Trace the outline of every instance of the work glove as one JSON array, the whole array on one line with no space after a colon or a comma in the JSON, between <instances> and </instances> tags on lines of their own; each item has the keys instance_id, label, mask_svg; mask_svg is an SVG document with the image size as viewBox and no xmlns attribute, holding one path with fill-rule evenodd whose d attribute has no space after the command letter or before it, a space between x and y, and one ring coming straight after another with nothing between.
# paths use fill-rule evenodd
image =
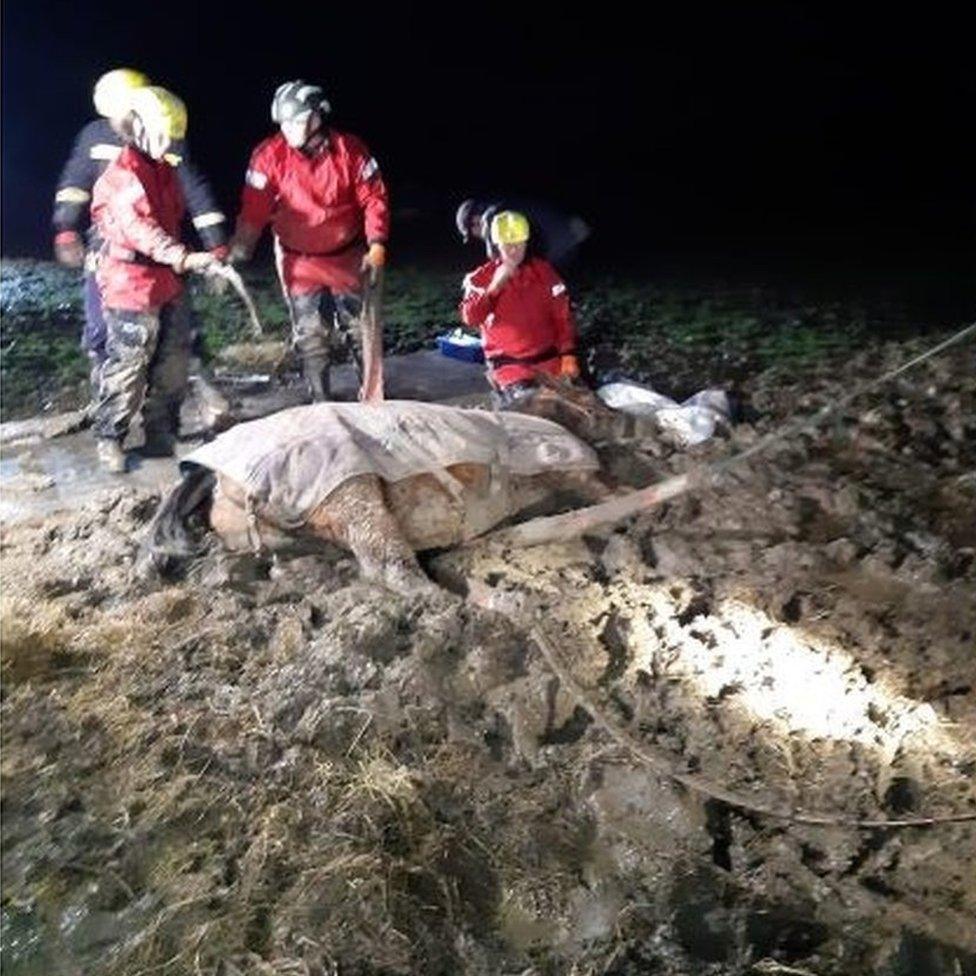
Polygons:
<instances>
[{"instance_id":1,"label":"work glove","mask_svg":"<svg viewBox=\"0 0 976 976\"><path fill-rule=\"evenodd\" d=\"M362 261L361 268L362 272L372 271L383 267L386 262L386 250L385 245L379 242L373 242L364 256Z\"/></svg>"},{"instance_id":2,"label":"work glove","mask_svg":"<svg viewBox=\"0 0 976 976\"><path fill-rule=\"evenodd\" d=\"M580 369L577 357L571 354L561 356L560 361L560 375L571 380L579 379L580 373Z\"/></svg>"},{"instance_id":3,"label":"work glove","mask_svg":"<svg viewBox=\"0 0 976 976\"><path fill-rule=\"evenodd\" d=\"M178 273L192 272L199 273L204 273L209 269L219 264L218 261L212 253L204 251L190 252L185 255L177 269Z\"/></svg>"},{"instance_id":4,"label":"work glove","mask_svg":"<svg viewBox=\"0 0 976 976\"><path fill-rule=\"evenodd\" d=\"M54 241L54 253L57 261L64 266L77 269L84 265L85 251L80 235L74 231L63 231L56 235Z\"/></svg>"}]
</instances>

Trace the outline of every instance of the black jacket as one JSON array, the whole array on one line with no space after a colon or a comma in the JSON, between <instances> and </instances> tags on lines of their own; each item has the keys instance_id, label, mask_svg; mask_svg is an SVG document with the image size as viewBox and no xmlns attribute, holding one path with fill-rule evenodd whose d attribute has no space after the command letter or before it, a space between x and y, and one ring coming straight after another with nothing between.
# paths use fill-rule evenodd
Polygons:
<instances>
[{"instance_id":1,"label":"black jacket","mask_svg":"<svg viewBox=\"0 0 976 976\"><path fill-rule=\"evenodd\" d=\"M79 133L57 184L53 217L55 232L73 231L81 233L88 224L92 189L96 181L121 150L124 142L106 119L97 119L84 126ZM174 144L167 156L171 161L176 160L176 169L184 195L187 211L203 246L208 249L226 244L228 237L226 219L216 202L208 182L187 157L185 144ZM91 246L93 234L90 229L89 236Z\"/></svg>"},{"instance_id":2,"label":"black jacket","mask_svg":"<svg viewBox=\"0 0 976 976\"><path fill-rule=\"evenodd\" d=\"M529 221L531 231L530 246L533 252L543 257L558 269L563 271L571 263L580 245L590 234L590 229L582 218L564 213L552 206L540 202L515 198L502 198L481 205L484 224L486 254L490 258L496 257L496 250L489 237L491 219L501 210L513 210L523 213Z\"/></svg>"}]
</instances>

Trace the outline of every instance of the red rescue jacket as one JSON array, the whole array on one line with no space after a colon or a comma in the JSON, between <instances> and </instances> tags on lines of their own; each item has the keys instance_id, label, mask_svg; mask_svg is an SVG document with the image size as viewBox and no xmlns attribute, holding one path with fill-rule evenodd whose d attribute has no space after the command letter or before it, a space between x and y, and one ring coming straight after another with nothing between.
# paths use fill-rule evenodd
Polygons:
<instances>
[{"instance_id":1,"label":"red rescue jacket","mask_svg":"<svg viewBox=\"0 0 976 976\"><path fill-rule=\"evenodd\" d=\"M361 139L329 129L327 146L311 156L289 146L280 132L262 142L252 154L242 195L239 222L247 225L246 230L257 236L270 221L275 236L279 270L287 292L301 295L327 286L337 291L355 291L360 289L359 268L367 244L386 241L389 231L389 197L377 163Z\"/></svg>"},{"instance_id":2,"label":"red rescue jacket","mask_svg":"<svg viewBox=\"0 0 976 976\"><path fill-rule=\"evenodd\" d=\"M536 369L558 376L561 356L575 353L577 338L566 287L551 265L542 258L530 257L522 263L497 295L489 295L486 290L501 262L497 259L488 262L465 277L460 313L465 324L480 329L492 381L500 387L533 379Z\"/></svg>"},{"instance_id":3,"label":"red rescue jacket","mask_svg":"<svg viewBox=\"0 0 976 976\"><path fill-rule=\"evenodd\" d=\"M183 284L173 268L182 263L188 251L177 239L184 211L184 198L175 169L167 162L154 160L134 147L127 145L94 184L91 213L103 245L96 279L106 308L145 311L160 307L180 294Z\"/></svg>"}]
</instances>

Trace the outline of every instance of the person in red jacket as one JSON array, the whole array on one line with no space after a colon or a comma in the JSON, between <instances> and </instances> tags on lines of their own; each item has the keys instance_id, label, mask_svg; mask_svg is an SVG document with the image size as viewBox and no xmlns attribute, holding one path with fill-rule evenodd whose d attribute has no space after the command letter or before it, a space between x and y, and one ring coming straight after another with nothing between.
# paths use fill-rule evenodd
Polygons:
<instances>
[{"instance_id":1,"label":"person in red jacket","mask_svg":"<svg viewBox=\"0 0 976 976\"><path fill-rule=\"evenodd\" d=\"M534 393L538 386L535 374L539 371L556 376L579 377L579 368L576 356L577 334L565 285L547 260L527 254L531 226L525 216L515 211L501 211L491 220L490 235L499 255L466 276L460 312L464 324L481 331L489 377L502 407L510 407Z\"/></svg>"},{"instance_id":2,"label":"person in red jacket","mask_svg":"<svg viewBox=\"0 0 976 976\"><path fill-rule=\"evenodd\" d=\"M261 142L250 157L230 260L248 260L266 224L272 224L278 272L290 311L293 344L301 355L303 370L313 400L327 400L330 395L330 352L333 328L351 328L362 312L363 274L373 274L385 264L390 219L388 196L378 165L363 142L355 136L334 130L326 124L331 108L320 87L293 80L280 86L274 95L271 114L281 131ZM361 400L382 399L382 357L364 348Z\"/></svg>"},{"instance_id":3,"label":"person in red jacket","mask_svg":"<svg viewBox=\"0 0 976 976\"><path fill-rule=\"evenodd\" d=\"M116 474L126 470L122 444L134 416L141 406L146 440L144 455L172 455L180 407L185 392L190 348L190 323L180 275L188 271L205 271L218 261L210 252L191 252L178 240L185 202L176 171L165 156L173 140L185 137L187 118L184 104L174 95L162 88L147 86L133 91L125 129L125 147L93 185L92 218L102 243L97 279L106 321L105 359L100 368L93 424L101 465Z\"/></svg>"},{"instance_id":4,"label":"person in red jacket","mask_svg":"<svg viewBox=\"0 0 976 976\"><path fill-rule=\"evenodd\" d=\"M82 348L90 359L94 395L97 389L97 372L104 357L105 327L95 273L100 244L93 225L87 228L87 243L82 236L88 223L92 188L99 177L124 147L123 133L129 109L129 98L134 90L152 84L142 72L127 68L120 68L105 72L94 86L93 102L100 117L81 128L58 182L53 213L55 258L69 268L83 268L84 322ZM185 197L188 213L203 247L219 257L227 257L227 238L226 221L202 172L189 160L187 146L176 143L167 152L168 161L174 165Z\"/></svg>"}]
</instances>

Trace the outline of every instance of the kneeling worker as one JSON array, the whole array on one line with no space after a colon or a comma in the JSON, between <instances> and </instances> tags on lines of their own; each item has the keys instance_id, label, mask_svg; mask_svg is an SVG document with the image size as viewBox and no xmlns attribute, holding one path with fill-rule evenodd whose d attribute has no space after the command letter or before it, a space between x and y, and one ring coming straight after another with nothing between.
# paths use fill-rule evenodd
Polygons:
<instances>
[{"instance_id":1,"label":"kneeling worker","mask_svg":"<svg viewBox=\"0 0 976 976\"><path fill-rule=\"evenodd\" d=\"M499 405L508 408L533 395L538 387L537 372L574 379L580 375L576 353L577 335L565 284L548 261L529 253L530 226L525 216L517 211L502 211L493 217L490 227L491 240L498 254L465 277L460 313L465 324L481 331L490 381L495 389Z\"/></svg>"}]
</instances>

